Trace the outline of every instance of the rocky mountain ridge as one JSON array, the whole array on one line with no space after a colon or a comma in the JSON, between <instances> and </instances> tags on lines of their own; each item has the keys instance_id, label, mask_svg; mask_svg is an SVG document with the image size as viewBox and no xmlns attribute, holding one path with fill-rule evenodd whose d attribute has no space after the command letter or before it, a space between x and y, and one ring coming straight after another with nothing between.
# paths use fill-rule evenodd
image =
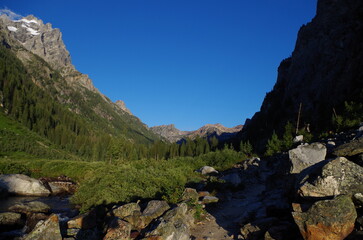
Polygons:
<instances>
[{"instance_id":1,"label":"rocky mountain ridge","mask_svg":"<svg viewBox=\"0 0 363 240\"><path fill-rule=\"evenodd\" d=\"M303 25L299 31L294 51L290 57L282 61L278 69L277 81L272 91L267 94L260 109L251 120L247 121L240 137L247 139L254 143L258 149L263 148L274 130L281 135L288 120L295 125L299 116L300 129L309 124L309 129L317 135L325 131L332 130L332 118L343 113L345 101L362 102L363 76L363 47L362 42L363 20L362 22L363 8L362 1L356 0L319 0L317 6L317 13L310 23Z\"/></svg>"},{"instance_id":2,"label":"rocky mountain ridge","mask_svg":"<svg viewBox=\"0 0 363 240\"><path fill-rule=\"evenodd\" d=\"M191 131L182 131L176 128L174 124L167 125L155 126L150 128L153 132L160 135L166 139L171 142L177 142L183 139L191 139L193 140L198 137L205 138L209 138L214 136L218 139L223 141L235 136L238 132L242 130L243 125L238 125L232 128L228 128L218 123L216 124L207 124L203 126L197 130Z\"/></svg>"},{"instance_id":3,"label":"rocky mountain ridge","mask_svg":"<svg viewBox=\"0 0 363 240\"><path fill-rule=\"evenodd\" d=\"M59 29L54 29L50 23L44 24L43 21L31 15L15 19L3 13L0 17L0 25L1 43L17 57L23 64L32 80L36 86L42 88L45 92L49 93L52 98L70 110L83 118L87 119L92 124L99 124L103 125L102 130L108 132L113 135L126 135L126 138L133 141L134 136L143 142L149 142L160 137L151 132L145 124L144 124L125 107L113 102L96 88L88 76L79 72L72 64L70 55L62 39L62 34Z\"/></svg>"}]
</instances>

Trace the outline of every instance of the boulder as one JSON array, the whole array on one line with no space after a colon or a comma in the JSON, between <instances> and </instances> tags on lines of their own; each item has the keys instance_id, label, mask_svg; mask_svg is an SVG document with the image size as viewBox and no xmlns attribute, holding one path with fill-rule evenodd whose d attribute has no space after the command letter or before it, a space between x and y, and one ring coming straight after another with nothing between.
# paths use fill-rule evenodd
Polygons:
<instances>
[{"instance_id":1,"label":"boulder","mask_svg":"<svg viewBox=\"0 0 363 240\"><path fill-rule=\"evenodd\" d=\"M67 222L67 225L69 229L75 228L76 229L89 229L94 228L97 224L97 217L94 211L92 211L75 217L71 219Z\"/></svg>"},{"instance_id":2,"label":"boulder","mask_svg":"<svg viewBox=\"0 0 363 240\"><path fill-rule=\"evenodd\" d=\"M204 198L203 196L202 203L205 204L216 203L220 200L216 197L212 196L205 196Z\"/></svg>"},{"instance_id":3,"label":"boulder","mask_svg":"<svg viewBox=\"0 0 363 240\"><path fill-rule=\"evenodd\" d=\"M7 229L19 227L23 226L25 222L21 215L22 214L10 212L3 212L5 213L0 213L0 229Z\"/></svg>"},{"instance_id":4,"label":"boulder","mask_svg":"<svg viewBox=\"0 0 363 240\"><path fill-rule=\"evenodd\" d=\"M240 230L241 235L242 239L256 240L263 239L263 237L267 230L269 228L275 223L279 220L275 218L263 218L265 219L261 219L254 221L255 222L245 224Z\"/></svg>"},{"instance_id":5,"label":"boulder","mask_svg":"<svg viewBox=\"0 0 363 240\"><path fill-rule=\"evenodd\" d=\"M112 210L113 215L122 219L123 219L128 216L134 215L134 211L141 212L141 209L138 203L129 203L124 205L123 205Z\"/></svg>"},{"instance_id":6,"label":"boulder","mask_svg":"<svg viewBox=\"0 0 363 240\"><path fill-rule=\"evenodd\" d=\"M38 180L27 176L22 174L7 174L5 175L0 175L0 188L6 190L8 193L17 195L28 196L48 196L50 195L50 191Z\"/></svg>"},{"instance_id":7,"label":"boulder","mask_svg":"<svg viewBox=\"0 0 363 240\"><path fill-rule=\"evenodd\" d=\"M326 155L327 151L326 147L323 144L319 143L313 143L309 145L300 145L296 148L289 151L289 157L291 164L290 174L291 173L299 173L305 169L322 161L325 160Z\"/></svg>"},{"instance_id":8,"label":"boulder","mask_svg":"<svg viewBox=\"0 0 363 240\"><path fill-rule=\"evenodd\" d=\"M31 214L27 214L26 221L26 228L24 230L28 233L32 231L40 221L44 221L48 219L49 216L43 213L29 213Z\"/></svg>"},{"instance_id":9,"label":"boulder","mask_svg":"<svg viewBox=\"0 0 363 240\"><path fill-rule=\"evenodd\" d=\"M38 201L31 201L33 202L29 202L19 203L14 205L9 208L9 211L13 212L29 214L30 213L49 213L49 212L51 208L46 204L42 202Z\"/></svg>"},{"instance_id":10,"label":"boulder","mask_svg":"<svg viewBox=\"0 0 363 240\"><path fill-rule=\"evenodd\" d=\"M305 197L330 197L342 194L348 194L363 193L363 168L356 164L350 161L343 157L339 157L330 161L325 165L322 168L318 173L318 175L313 175L305 180L301 185L298 191L300 196Z\"/></svg>"},{"instance_id":11,"label":"boulder","mask_svg":"<svg viewBox=\"0 0 363 240\"><path fill-rule=\"evenodd\" d=\"M299 143L303 142L304 137L302 136L304 135L297 135L299 136L295 136L293 140L294 143Z\"/></svg>"},{"instance_id":12,"label":"boulder","mask_svg":"<svg viewBox=\"0 0 363 240\"><path fill-rule=\"evenodd\" d=\"M182 199L181 199L182 201L194 203L198 202L199 196L198 192L195 189L191 188L186 188L183 193L182 195Z\"/></svg>"},{"instance_id":13,"label":"boulder","mask_svg":"<svg viewBox=\"0 0 363 240\"><path fill-rule=\"evenodd\" d=\"M301 234L305 240L341 240L348 236L353 231L355 222L357 215L354 204L349 196L342 195L330 200L326 200L315 202L307 212L293 212L292 215L296 223L300 230Z\"/></svg>"},{"instance_id":14,"label":"boulder","mask_svg":"<svg viewBox=\"0 0 363 240\"><path fill-rule=\"evenodd\" d=\"M53 214L46 221L42 221L37 224L34 230L24 237L23 240L51 240L49 239L56 240L62 240L61 232L60 231L59 220L57 215Z\"/></svg>"},{"instance_id":15,"label":"boulder","mask_svg":"<svg viewBox=\"0 0 363 240\"><path fill-rule=\"evenodd\" d=\"M145 225L145 226L149 225L151 221L159 217L165 213L170 207L166 201L153 200L149 202L148 202L147 206L143 212L141 216Z\"/></svg>"},{"instance_id":16,"label":"boulder","mask_svg":"<svg viewBox=\"0 0 363 240\"><path fill-rule=\"evenodd\" d=\"M159 219L158 224L154 230L145 234L146 238L144 239L177 240L190 240L190 225L193 223L194 219L190 213L186 204L182 203L175 208L167 212L164 216Z\"/></svg>"},{"instance_id":17,"label":"boulder","mask_svg":"<svg viewBox=\"0 0 363 240\"><path fill-rule=\"evenodd\" d=\"M358 138L360 139L353 140L347 143L343 144L336 148L333 152L334 155L341 157L345 157L357 155L363 153L363 138Z\"/></svg>"},{"instance_id":18,"label":"boulder","mask_svg":"<svg viewBox=\"0 0 363 240\"><path fill-rule=\"evenodd\" d=\"M110 223L108 227L107 232L103 239L104 240L129 240L130 238L131 228L131 224L127 222L122 220L119 218L115 217Z\"/></svg>"},{"instance_id":19,"label":"boulder","mask_svg":"<svg viewBox=\"0 0 363 240\"><path fill-rule=\"evenodd\" d=\"M218 174L218 171L213 168L214 167L207 166L203 166L203 167L199 169L199 173L200 171L203 175L212 174Z\"/></svg>"}]
</instances>

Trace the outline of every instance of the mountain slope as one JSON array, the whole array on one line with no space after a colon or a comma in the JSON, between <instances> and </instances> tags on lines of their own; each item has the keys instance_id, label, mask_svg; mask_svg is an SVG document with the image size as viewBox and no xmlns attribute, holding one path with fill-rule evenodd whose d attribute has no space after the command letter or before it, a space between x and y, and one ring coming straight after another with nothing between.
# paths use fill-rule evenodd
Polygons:
<instances>
[{"instance_id":1,"label":"mountain slope","mask_svg":"<svg viewBox=\"0 0 363 240\"><path fill-rule=\"evenodd\" d=\"M153 132L160 135L166 139L171 142L177 142L183 139L190 139L194 140L198 137L205 138L210 138L214 136L220 141L224 141L229 139L235 136L241 130L243 126L239 125L232 128L227 128L220 124L208 124L194 131L182 131L178 129L172 124L171 125L167 125L155 126L150 128Z\"/></svg>"},{"instance_id":2,"label":"mountain slope","mask_svg":"<svg viewBox=\"0 0 363 240\"><path fill-rule=\"evenodd\" d=\"M331 120L334 115L342 113L345 101L363 102L363 33L363 2L359 0L319 0L316 15L312 21L300 29L294 51L290 57L282 61L279 67L277 81L272 91L267 94L261 108L245 126L239 137L250 140L262 150L273 131L281 133L288 120L296 126L301 103L300 122L299 127L309 126L310 130L318 134L331 128Z\"/></svg>"},{"instance_id":3,"label":"mountain slope","mask_svg":"<svg viewBox=\"0 0 363 240\"><path fill-rule=\"evenodd\" d=\"M122 137L133 142L140 143L150 143L159 138L149 130L139 119L112 102L95 88L87 75L79 73L71 63L69 54L63 43L59 29L53 29L49 23L45 24L40 20L32 16L16 20L12 19L5 15L0 15L0 21L1 43L5 46L4 51L9 51L21 60L24 70L33 83L47 93L54 100L75 114L74 118L79 118L87 122L88 128L99 131L106 135ZM14 99L4 99L10 102Z\"/></svg>"}]
</instances>

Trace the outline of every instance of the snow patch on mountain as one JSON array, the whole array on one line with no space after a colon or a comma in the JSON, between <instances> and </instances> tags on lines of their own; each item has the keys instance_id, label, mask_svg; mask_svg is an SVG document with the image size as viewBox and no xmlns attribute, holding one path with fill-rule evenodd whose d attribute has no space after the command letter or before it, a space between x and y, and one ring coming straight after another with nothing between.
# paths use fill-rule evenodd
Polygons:
<instances>
[{"instance_id":1,"label":"snow patch on mountain","mask_svg":"<svg viewBox=\"0 0 363 240\"><path fill-rule=\"evenodd\" d=\"M15 32L19 29L13 26L7 26L8 30L14 32Z\"/></svg>"}]
</instances>

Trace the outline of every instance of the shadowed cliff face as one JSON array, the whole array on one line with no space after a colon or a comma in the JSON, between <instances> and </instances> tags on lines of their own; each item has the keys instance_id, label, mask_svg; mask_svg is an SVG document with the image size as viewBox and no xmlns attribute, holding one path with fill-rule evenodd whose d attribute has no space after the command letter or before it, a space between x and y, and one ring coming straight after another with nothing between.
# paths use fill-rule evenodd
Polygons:
<instances>
[{"instance_id":1,"label":"shadowed cliff face","mask_svg":"<svg viewBox=\"0 0 363 240\"><path fill-rule=\"evenodd\" d=\"M270 137L273 131L281 132L288 121L296 124L300 103L302 104L300 128L309 123L311 131L318 132L328 130L334 107L336 111L341 110L345 101L362 101L363 77L363 0L319 0L317 6L317 14L311 22L301 27L297 39L295 49L290 57L282 61L279 67L277 81L272 91L267 94L261 108L245 126L239 137L251 139L256 145L258 139L265 139L258 142L258 149L265 147L266 139Z\"/></svg>"}]
</instances>

